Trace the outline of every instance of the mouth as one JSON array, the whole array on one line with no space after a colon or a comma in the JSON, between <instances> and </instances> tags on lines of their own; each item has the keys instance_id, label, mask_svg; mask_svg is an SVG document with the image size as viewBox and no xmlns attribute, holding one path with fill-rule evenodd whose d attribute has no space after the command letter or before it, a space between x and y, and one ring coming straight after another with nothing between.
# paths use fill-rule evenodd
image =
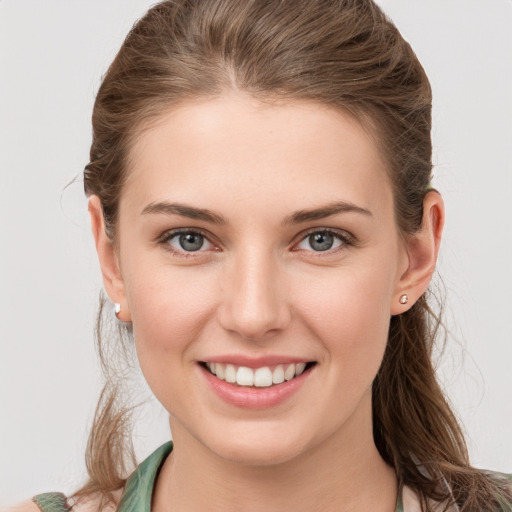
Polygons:
<instances>
[{"instance_id":1,"label":"mouth","mask_svg":"<svg viewBox=\"0 0 512 512\"><path fill-rule=\"evenodd\" d=\"M306 372L316 365L315 361L295 363L281 364L273 366L264 366L256 368L252 368L245 366L240 366L229 363L211 362L200 362L199 364L207 371L218 379L239 387L254 388L267 388L274 387L294 379Z\"/></svg>"}]
</instances>

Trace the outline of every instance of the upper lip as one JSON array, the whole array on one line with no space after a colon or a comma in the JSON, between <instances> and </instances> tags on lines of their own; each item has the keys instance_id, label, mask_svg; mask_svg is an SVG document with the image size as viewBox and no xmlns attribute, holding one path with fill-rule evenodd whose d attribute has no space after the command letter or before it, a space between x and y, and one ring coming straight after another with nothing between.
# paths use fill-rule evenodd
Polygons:
<instances>
[{"instance_id":1,"label":"upper lip","mask_svg":"<svg viewBox=\"0 0 512 512\"><path fill-rule=\"evenodd\" d=\"M236 355L217 355L219 356L208 357L200 362L211 363L232 364L235 366L242 366L250 368L258 368L268 366L303 363L313 362L313 360L301 357L288 356L282 355L272 355L253 357L254 356Z\"/></svg>"}]
</instances>

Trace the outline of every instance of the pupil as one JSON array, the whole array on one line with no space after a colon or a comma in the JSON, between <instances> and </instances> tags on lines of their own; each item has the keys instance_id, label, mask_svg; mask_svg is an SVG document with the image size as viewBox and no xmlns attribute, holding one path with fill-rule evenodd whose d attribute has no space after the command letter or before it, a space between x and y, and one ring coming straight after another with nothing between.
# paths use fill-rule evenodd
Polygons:
<instances>
[{"instance_id":1,"label":"pupil","mask_svg":"<svg viewBox=\"0 0 512 512\"><path fill-rule=\"evenodd\" d=\"M319 251L325 251L330 249L333 245L334 237L327 233L317 233L310 235L309 240L311 246L314 250Z\"/></svg>"},{"instance_id":2,"label":"pupil","mask_svg":"<svg viewBox=\"0 0 512 512\"><path fill-rule=\"evenodd\" d=\"M203 236L201 235L190 233L180 235L179 241L182 248L187 251L197 251L202 247L203 243Z\"/></svg>"}]
</instances>

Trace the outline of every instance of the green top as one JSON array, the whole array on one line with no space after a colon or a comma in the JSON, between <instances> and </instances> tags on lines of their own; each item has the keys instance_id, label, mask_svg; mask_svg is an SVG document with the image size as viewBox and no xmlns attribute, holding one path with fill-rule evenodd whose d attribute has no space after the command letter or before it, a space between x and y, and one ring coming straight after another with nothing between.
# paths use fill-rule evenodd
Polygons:
<instances>
[{"instance_id":1,"label":"green top","mask_svg":"<svg viewBox=\"0 0 512 512\"><path fill-rule=\"evenodd\" d=\"M154 486L157 475L166 458L172 450L173 446L172 440L159 448L141 463L136 471L127 480L119 508L117 512L151 512L151 503Z\"/></svg>"},{"instance_id":2,"label":"green top","mask_svg":"<svg viewBox=\"0 0 512 512\"><path fill-rule=\"evenodd\" d=\"M173 446L172 440L159 448L155 451L139 465L137 469L127 480L121 501L117 512L151 512L151 503L154 486L157 475L166 458L172 450ZM72 507L68 506L66 497L60 493L46 493L35 496L33 500L39 507L42 512L64 512L72 510ZM396 509L396 512L404 512L402 502L401 496L399 496Z\"/></svg>"}]
</instances>

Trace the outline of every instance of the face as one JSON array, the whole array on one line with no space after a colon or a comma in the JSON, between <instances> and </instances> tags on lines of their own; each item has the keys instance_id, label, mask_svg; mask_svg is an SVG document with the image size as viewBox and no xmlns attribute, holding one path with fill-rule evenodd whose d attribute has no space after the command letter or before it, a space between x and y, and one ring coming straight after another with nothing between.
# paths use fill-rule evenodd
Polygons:
<instances>
[{"instance_id":1,"label":"face","mask_svg":"<svg viewBox=\"0 0 512 512\"><path fill-rule=\"evenodd\" d=\"M169 413L175 443L190 441L225 459L258 465L288 461L331 440L353 440L371 430L371 385L383 357L392 308L397 299L400 277L407 267L407 255L394 221L393 199L384 164L371 138L352 117L312 102L262 103L243 95L230 94L216 99L185 103L163 115L158 122L142 132L131 152L129 175L120 201L118 256L124 296L123 310L131 317L140 365L151 389Z\"/></svg>"}]
</instances>

